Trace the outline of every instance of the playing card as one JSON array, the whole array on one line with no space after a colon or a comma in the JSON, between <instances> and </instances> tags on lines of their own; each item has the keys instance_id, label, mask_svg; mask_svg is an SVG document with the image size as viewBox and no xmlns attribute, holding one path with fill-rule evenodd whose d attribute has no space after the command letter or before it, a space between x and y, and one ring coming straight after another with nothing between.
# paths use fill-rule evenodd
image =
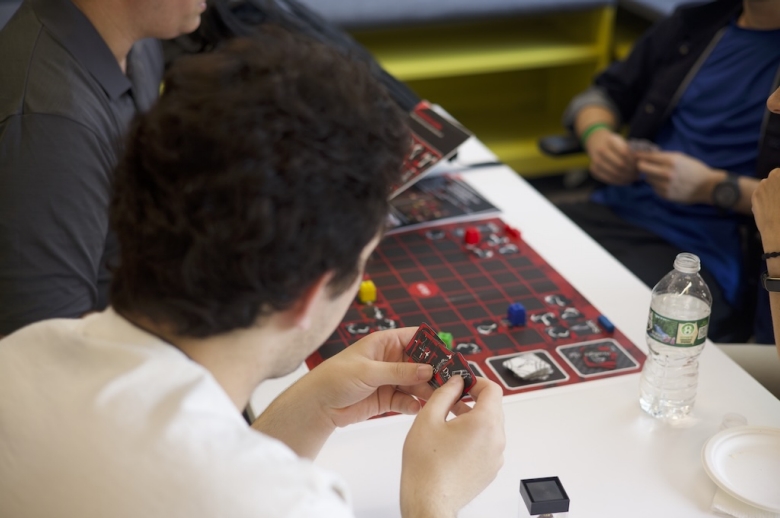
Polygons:
<instances>
[{"instance_id":1,"label":"playing card","mask_svg":"<svg viewBox=\"0 0 780 518\"><path fill-rule=\"evenodd\" d=\"M405 348L405 352L412 362L429 364L433 367L434 375L428 383L434 388L438 388L448 381L453 375L460 375L464 380L464 387L463 396L467 394L476 382L474 374L461 354L449 350L432 328L428 324L422 323L412 339Z\"/></svg>"},{"instance_id":2,"label":"playing card","mask_svg":"<svg viewBox=\"0 0 780 518\"><path fill-rule=\"evenodd\" d=\"M473 372L467 362L460 353L455 352L451 354L451 359L439 367L435 367L435 371L433 379L441 386L448 381L452 377L458 375L462 377L464 381L463 397L468 393L476 382Z\"/></svg>"},{"instance_id":3,"label":"playing card","mask_svg":"<svg viewBox=\"0 0 780 518\"><path fill-rule=\"evenodd\" d=\"M629 139L628 142L629 149L633 152L651 152L660 151L660 147L656 144L646 139Z\"/></svg>"}]
</instances>

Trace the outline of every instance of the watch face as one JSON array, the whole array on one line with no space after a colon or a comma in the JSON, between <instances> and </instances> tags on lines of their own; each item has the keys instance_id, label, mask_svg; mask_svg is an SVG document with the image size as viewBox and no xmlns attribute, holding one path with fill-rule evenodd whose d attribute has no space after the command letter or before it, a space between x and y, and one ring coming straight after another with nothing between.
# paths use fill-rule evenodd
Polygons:
<instances>
[{"instance_id":1,"label":"watch face","mask_svg":"<svg viewBox=\"0 0 780 518\"><path fill-rule=\"evenodd\" d=\"M713 191L713 203L717 208L729 209L735 206L739 199L740 193L738 183L727 180L716 185Z\"/></svg>"}]
</instances>

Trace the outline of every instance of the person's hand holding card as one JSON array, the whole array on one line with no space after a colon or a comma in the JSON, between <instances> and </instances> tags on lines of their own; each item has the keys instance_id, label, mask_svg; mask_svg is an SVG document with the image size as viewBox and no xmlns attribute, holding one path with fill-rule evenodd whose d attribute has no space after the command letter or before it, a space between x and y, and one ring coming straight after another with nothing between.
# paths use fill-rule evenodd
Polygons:
<instances>
[{"instance_id":1,"label":"person's hand holding card","mask_svg":"<svg viewBox=\"0 0 780 518\"><path fill-rule=\"evenodd\" d=\"M629 185L638 179L638 173L636 167L636 161L626 140L619 134L607 129L600 129L591 134L585 144L585 149L590 159L590 170L593 177L604 183L612 185Z\"/></svg>"},{"instance_id":2,"label":"person's hand holding card","mask_svg":"<svg viewBox=\"0 0 780 518\"><path fill-rule=\"evenodd\" d=\"M426 399L434 391L428 384L433 375L433 367L423 364L415 364L405 361L404 348L415 333L416 328L405 328L372 333L321 364L300 379L279 396L252 425L255 429L281 440L301 456L314 459L324 443L336 427L343 427L388 412L416 414L422 405L417 398ZM463 408L453 409L456 413L469 410L465 403L461 403Z\"/></svg>"},{"instance_id":3,"label":"person's hand holding card","mask_svg":"<svg viewBox=\"0 0 780 518\"><path fill-rule=\"evenodd\" d=\"M505 445L504 419L502 402L503 392L498 385L484 378L477 378L470 392L475 402L472 410L447 420L450 410L458 401L464 391L463 378L453 375L449 381L435 391L417 416L404 444L401 481L401 511L403 517L423 516L431 518L452 517L464 506L480 493L492 481L503 464L503 453Z\"/></svg>"}]
</instances>

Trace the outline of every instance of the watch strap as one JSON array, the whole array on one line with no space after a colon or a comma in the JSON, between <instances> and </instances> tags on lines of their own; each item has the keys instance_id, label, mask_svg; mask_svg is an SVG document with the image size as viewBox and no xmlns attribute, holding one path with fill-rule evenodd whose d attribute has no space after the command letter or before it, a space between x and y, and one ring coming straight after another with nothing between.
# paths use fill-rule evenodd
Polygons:
<instances>
[{"instance_id":1,"label":"watch strap","mask_svg":"<svg viewBox=\"0 0 780 518\"><path fill-rule=\"evenodd\" d=\"M780 278L769 277L768 272L764 272L761 278L764 289L770 292L780 292Z\"/></svg>"}]
</instances>

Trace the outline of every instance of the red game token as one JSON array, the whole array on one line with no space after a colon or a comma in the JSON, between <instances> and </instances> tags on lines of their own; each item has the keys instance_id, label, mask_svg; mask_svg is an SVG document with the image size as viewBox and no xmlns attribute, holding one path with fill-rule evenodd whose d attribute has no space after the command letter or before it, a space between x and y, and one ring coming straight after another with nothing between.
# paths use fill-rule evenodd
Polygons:
<instances>
[{"instance_id":1,"label":"red game token","mask_svg":"<svg viewBox=\"0 0 780 518\"><path fill-rule=\"evenodd\" d=\"M465 231L464 240L467 245L474 245L479 243L481 239L480 231L475 227L468 227Z\"/></svg>"},{"instance_id":2,"label":"red game token","mask_svg":"<svg viewBox=\"0 0 780 518\"><path fill-rule=\"evenodd\" d=\"M519 230L512 227L508 225L506 225L504 231L507 236L511 238L518 239L520 238L521 234Z\"/></svg>"}]
</instances>

